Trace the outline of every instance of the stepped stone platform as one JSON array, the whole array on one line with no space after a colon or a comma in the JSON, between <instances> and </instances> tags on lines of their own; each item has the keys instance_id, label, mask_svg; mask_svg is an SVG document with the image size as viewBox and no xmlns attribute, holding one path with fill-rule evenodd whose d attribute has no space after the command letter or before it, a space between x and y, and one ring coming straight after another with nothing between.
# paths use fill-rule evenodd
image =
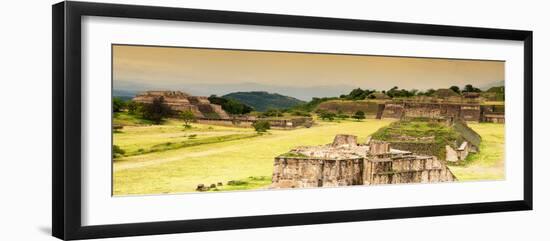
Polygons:
<instances>
[{"instance_id":1,"label":"stepped stone platform","mask_svg":"<svg viewBox=\"0 0 550 241\"><path fill-rule=\"evenodd\" d=\"M356 136L348 135L337 135L332 143L327 145L298 147L286 153L275 158L271 188L297 188L320 187L329 187L359 185L395 184L404 183L421 183L450 182L457 181L455 177L443 162L439 161L435 156L417 155L411 152L394 149L386 142L374 141L364 144L358 144Z\"/></svg>"},{"instance_id":2,"label":"stepped stone platform","mask_svg":"<svg viewBox=\"0 0 550 241\"><path fill-rule=\"evenodd\" d=\"M229 115L222 109L220 105L211 104L207 97L203 96L193 96L181 91L146 91L137 95L132 100L139 103L151 104L156 99L162 97L166 105L168 105L173 111L180 112L190 110L198 118L210 118L214 117L217 119L230 119Z\"/></svg>"}]
</instances>

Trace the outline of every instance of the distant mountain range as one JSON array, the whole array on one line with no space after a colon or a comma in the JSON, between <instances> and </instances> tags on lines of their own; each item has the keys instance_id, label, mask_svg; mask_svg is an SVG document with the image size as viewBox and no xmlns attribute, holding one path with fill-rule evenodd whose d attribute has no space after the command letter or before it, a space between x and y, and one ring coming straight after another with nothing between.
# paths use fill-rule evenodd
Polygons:
<instances>
[{"instance_id":1,"label":"distant mountain range","mask_svg":"<svg viewBox=\"0 0 550 241\"><path fill-rule=\"evenodd\" d=\"M128 100L132 99L136 95L138 91L133 91L121 90L113 89L112 93L113 97L118 98L119 98L125 101Z\"/></svg>"},{"instance_id":2,"label":"distant mountain range","mask_svg":"<svg viewBox=\"0 0 550 241\"><path fill-rule=\"evenodd\" d=\"M219 95L217 96L231 97L251 106L260 112L269 108L287 108L305 101L309 101L314 97L336 97L348 93L358 86L339 85L331 86L316 86L314 85L306 87L300 86L284 86L263 84L246 82L240 83L225 84L221 83L217 84L204 84L192 83L183 85L177 84L156 84L158 85L146 84L136 85L129 82L121 81L116 81L113 91L113 96L125 100L129 100L142 91L151 90L179 90L193 95L202 96ZM479 85L473 84L473 86L485 91L492 87L504 86L504 80Z\"/></svg>"},{"instance_id":3,"label":"distant mountain range","mask_svg":"<svg viewBox=\"0 0 550 241\"><path fill-rule=\"evenodd\" d=\"M246 82L240 83L196 83L176 84L158 83L154 84L148 83L137 84L121 80L114 82L113 96L120 94L122 96L134 95L140 92L148 90L177 90L198 96L223 95L236 92L242 92L263 91L271 93L278 93L282 95L289 96L305 101L309 101L314 97L331 97L338 96L343 93L347 93L357 86L348 86L343 84L331 86L318 85L304 86L298 86L276 85Z\"/></svg>"},{"instance_id":4,"label":"distant mountain range","mask_svg":"<svg viewBox=\"0 0 550 241\"><path fill-rule=\"evenodd\" d=\"M234 99L240 102L250 106L259 111L266 111L267 109L274 108L278 109L289 108L300 104L304 104L305 102L292 97L282 95L275 93L271 93L263 91L252 91L248 92L235 92L221 96L228 99Z\"/></svg>"}]
</instances>

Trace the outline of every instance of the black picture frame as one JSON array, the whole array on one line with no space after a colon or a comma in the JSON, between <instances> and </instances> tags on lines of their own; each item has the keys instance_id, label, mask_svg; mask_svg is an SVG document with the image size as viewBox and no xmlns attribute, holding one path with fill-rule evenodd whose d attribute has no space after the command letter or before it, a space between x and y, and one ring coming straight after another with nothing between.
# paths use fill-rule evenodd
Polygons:
<instances>
[{"instance_id":1,"label":"black picture frame","mask_svg":"<svg viewBox=\"0 0 550 241\"><path fill-rule=\"evenodd\" d=\"M52 141L53 145L52 156L53 193L52 198L52 235L61 239L80 239L193 232L253 228L375 220L497 212L527 210L532 210L533 199L532 178L533 165L532 154L532 114L533 32L529 31L406 23L300 16L176 8L81 2L61 2L52 6L53 25L52 60L53 100ZM446 205L394 208L272 215L157 222L140 222L125 224L90 226L82 226L81 221L81 107L81 20L82 16L98 16L143 19L149 19L270 26L336 30L457 37L522 41L524 45L524 188L523 199L498 202L470 203Z\"/></svg>"}]
</instances>

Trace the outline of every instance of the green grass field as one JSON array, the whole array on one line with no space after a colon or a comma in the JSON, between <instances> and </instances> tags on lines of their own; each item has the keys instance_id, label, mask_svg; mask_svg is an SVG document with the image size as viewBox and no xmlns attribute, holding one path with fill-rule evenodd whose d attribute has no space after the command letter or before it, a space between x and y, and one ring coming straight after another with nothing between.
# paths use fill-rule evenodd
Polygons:
<instances>
[{"instance_id":1,"label":"green grass field","mask_svg":"<svg viewBox=\"0 0 550 241\"><path fill-rule=\"evenodd\" d=\"M482 139L479 153L469 155L465 163L459 166L448 166L451 170L460 181L494 180L502 180L505 176L504 161L505 159L504 132L505 124L481 123L470 123L467 125L481 135Z\"/></svg>"},{"instance_id":2,"label":"green grass field","mask_svg":"<svg viewBox=\"0 0 550 241\"><path fill-rule=\"evenodd\" d=\"M368 119L360 122L346 120L327 122L317 120L317 125L311 128L302 128L291 130L270 130L267 134L259 135L251 128L228 127L200 124L192 124L192 128L185 128L182 122L175 120L166 121L163 125L149 125L124 114L124 128L114 134L114 143L125 151L124 156L115 159L113 166L113 195L151 194L193 192L199 183L207 186L221 182L223 186L216 187L210 191L223 191L257 189L267 188L271 182L274 156L286 153L295 146L318 145L330 143L336 134L350 134L359 136L359 142L364 142L366 138L382 127L389 125L394 120L382 120ZM471 155L466 163L460 166L450 166L452 171L460 181L504 179L504 124L472 124L471 127L482 136L481 151L477 154ZM228 181L233 181L231 185L227 185Z\"/></svg>"},{"instance_id":3,"label":"green grass field","mask_svg":"<svg viewBox=\"0 0 550 241\"><path fill-rule=\"evenodd\" d=\"M303 128L291 130L271 130L266 134L257 136L252 128L237 128L198 124L193 124L191 129L185 129L182 123L173 120L157 126L125 126L120 132L114 134L114 144L119 146L125 151L127 156L116 159L114 163L114 195L149 194L193 192L198 184L210 185L222 182L224 186L216 188L220 191L266 188L271 182L274 157L287 152L294 147L302 145L318 145L330 143L336 134L356 134L363 143L366 138L380 128L389 124L392 120L379 120L369 119L360 122L354 121L324 122L319 120L317 125L311 128ZM189 142L189 135L196 135L193 140L197 141L204 140L205 143L176 148L168 147L180 143ZM221 138L238 135L245 137L240 139L216 141L207 138ZM145 152L157 146L167 146L163 149L143 154L138 153L140 148ZM238 181L236 185L226 185L227 181Z\"/></svg>"}]
</instances>

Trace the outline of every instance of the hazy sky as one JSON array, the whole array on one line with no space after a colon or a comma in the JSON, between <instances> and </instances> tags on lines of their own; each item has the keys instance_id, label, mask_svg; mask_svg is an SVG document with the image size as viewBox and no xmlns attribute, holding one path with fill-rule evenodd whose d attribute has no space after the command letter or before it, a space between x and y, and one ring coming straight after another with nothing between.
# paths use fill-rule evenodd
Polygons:
<instances>
[{"instance_id":1,"label":"hazy sky","mask_svg":"<svg viewBox=\"0 0 550 241\"><path fill-rule=\"evenodd\" d=\"M484 87L504 80L504 61L483 61L419 58L371 56L358 56L331 54L314 54L282 52L229 50L209 49L132 46L115 45L113 49L113 84L115 90L177 89L199 95L223 94L238 90L248 91L255 90L286 92L279 94L293 95L298 98L306 99L312 96L336 96L357 87L382 90L397 86L408 89L447 88L452 85L463 86L467 84Z\"/></svg>"}]
</instances>

